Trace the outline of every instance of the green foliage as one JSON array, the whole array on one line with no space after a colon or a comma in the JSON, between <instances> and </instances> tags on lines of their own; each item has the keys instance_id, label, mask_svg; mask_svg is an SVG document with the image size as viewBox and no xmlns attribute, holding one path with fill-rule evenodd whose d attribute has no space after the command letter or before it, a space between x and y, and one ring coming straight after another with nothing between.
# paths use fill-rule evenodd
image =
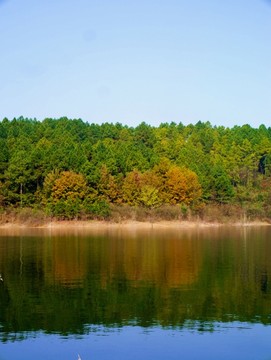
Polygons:
<instances>
[{"instance_id":1,"label":"green foliage","mask_svg":"<svg viewBox=\"0 0 271 360\"><path fill-rule=\"evenodd\" d=\"M158 127L153 127L143 122L134 128L117 124L106 123L101 125L84 123L81 119L70 120L65 117L58 119L47 118L42 121L20 117L12 120L4 119L0 124L0 205L17 207L36 206L41 203L48 207L55 205L54 213L71 218L88 211L83 206L85 199L91 199L91 204L103 202L107 204L126 204L148 208L153 208L167 204L179 204L191 207L195 202L224 204L229 203L247 207L254 204L254 208L267 207L270 192L266 190L271 178L271 129L261 125L257 130L248 125L236 126L231 129L223 127L212 127L209 122L186 125L165 122ZM95 206L90 212L95 213Z\"/></svg>"},{"instance_id":2,"label":"green foliage","mask_svg":"<svg viewBox=\"0 0 271 360\"><path fill-rule=\"evenodd\" d=\"M80 213L81 207L81 203L79 199L69 199L63 200L65 199L59 199L52 204L51 203L49 208L50 210L52 215L58 218L63 219L72 219L77 217Z\"/></svg>"},{"instance_id":3,"label":"green foliage","mask_svg":"<svg viewBox=\"0 0 271 360\"><path fill-rule=\"evenodd\" d=\"M212 200L213 200L219 203L227 203L233 199L234 195L234 188L231 182L229 177L225 171L221 166L217 165L212 168L211 176L212 175L209 183L210 189L210 193Z\"/></svg>"},{"instance_id":4,"label":"green foliage","mask_svg":"<svg viewBox=\"0 0 271 360\"><path fill-rule=\"evenodd\" d=\"M153 208L158 206L162 203L161 199L159 195L159 190L153 186L147 184L142 186L141 191L140 197L139 199L141 204L149 208Z\"/></svg>"},{"instance_id":5,"label":"green foliage","mask_svg":"<svg viewBox=\"0 0 271 360\"><path fill-rule=\"evenodd\" d=\"M87 199L83 202L83 211L88 217L93 218L100 218L105 219L109 217L110 213L110 208L109 204L105 201L103 200L97 201L92 202Z\"/></svg>"}]
</instances>

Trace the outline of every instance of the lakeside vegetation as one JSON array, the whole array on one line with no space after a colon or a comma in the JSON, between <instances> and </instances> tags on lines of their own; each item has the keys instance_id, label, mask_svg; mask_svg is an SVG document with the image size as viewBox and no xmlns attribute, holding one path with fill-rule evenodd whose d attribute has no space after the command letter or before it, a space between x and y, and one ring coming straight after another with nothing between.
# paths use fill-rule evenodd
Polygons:
<instances>
[{"instance_id":1,"label":"lakeside vegetation","mask_svg":"<svg viewBox=\"0 0 271 360\"><path fill-rule=\"evenodd\" d=\"M20 117L12 120L4 119L0 122L0 223L15 220L25 221L30 218L39 221L51 218L60 219L110 219L114 221L131 220L152 220L200 219L208 221L253 220L258 219L268 221L271 217L270 199L271 195L271 128L263 125L256 129L246 125L229 128L222 126L212 126L209 122L186 125L171 123L164 123L157 127L142 123L136 127L106 123L101 125L85 123L80 119L71 120L66 118L37 120Z\"/></svg>"}]
</instances>

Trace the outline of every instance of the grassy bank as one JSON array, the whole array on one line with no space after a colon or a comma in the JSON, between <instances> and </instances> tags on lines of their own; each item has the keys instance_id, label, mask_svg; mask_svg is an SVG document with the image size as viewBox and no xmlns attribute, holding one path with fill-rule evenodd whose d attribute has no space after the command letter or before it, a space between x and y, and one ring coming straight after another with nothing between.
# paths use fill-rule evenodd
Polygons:
<instances>
[{"instance_id":1,"label":"grassy bank","mask_svg":"<svg viewBox=\"0 0 271 360\"><path fill-rule=\"evenodd\" d=\"M73 221L84 221L97 220L115 223L121 223L129 221L156 223L164 221L175 221L185 222L229 224L236 223L240 224L258 222L271 224L271 218L260 209L244 208L240 206L232 205L217 205L209 204L199 209L193 209L179 206L165 205L158 208L150 209L141 207L121 206L111 205L107 216L102 215L82 213L78 215L68 219L62 216L52 216L41 209L29 208L2 208L0 214L0 225L11 224L15 224L34 227L42 226L51 222L56 222L66 220Z\"/></svg>"}]
</instances>

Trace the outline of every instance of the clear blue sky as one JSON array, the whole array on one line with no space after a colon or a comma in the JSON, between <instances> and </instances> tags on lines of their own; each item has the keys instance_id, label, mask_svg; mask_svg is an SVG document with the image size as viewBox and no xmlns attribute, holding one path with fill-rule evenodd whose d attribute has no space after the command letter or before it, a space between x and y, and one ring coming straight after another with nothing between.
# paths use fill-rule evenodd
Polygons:
<instances>
[{"instance_id":1,"label":"clear blue sky","mask_svg":"<svg viewBox=\"0 0 271 360\"><path fill-rule=\"evenodd\" d=\"M120 122L133 127L143 121L156 126L162 122L195 123L200 120L209 121L214 125L234 126L247 123L257 128L260 124L271 125L271 1L266 0L62 0L0 0L0 119L22 116L43 119L47 117L57 118L63 116L96 123L109 122Z\"/></svg>"}]
</instances>

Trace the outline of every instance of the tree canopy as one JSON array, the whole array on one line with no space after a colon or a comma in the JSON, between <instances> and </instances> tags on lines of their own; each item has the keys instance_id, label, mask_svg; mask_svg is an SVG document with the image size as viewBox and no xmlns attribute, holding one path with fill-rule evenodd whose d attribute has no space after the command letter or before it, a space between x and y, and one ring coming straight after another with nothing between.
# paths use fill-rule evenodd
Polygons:
<instances>
[{"instance_id":1,"label":"tree canopy","mask_svg":"<svg viewBox=\"0 0 271 360\"><path fill-rule=\"evenodd\" d=\"M55 208L64 203L77 204L77 211L87 211L95 205L126 204L151 208L165 204L182 205L193 207L207 203L226 204L231 203L245 206L249 204L262 209L267 214L271 214L269 208L271 189L271 129L262 125L257 129L247 125L230 127L212 126L209 122L186 125L171 123L164 123L157 127L151 126L144 122L135 127L129 127L118 123L90 124L79 119L70 119L66 118L37 120L20 117L12 120L4 119L0 122L0 206L7 207L44 206L54 212Z\"/></svg>"}]
</instances>

